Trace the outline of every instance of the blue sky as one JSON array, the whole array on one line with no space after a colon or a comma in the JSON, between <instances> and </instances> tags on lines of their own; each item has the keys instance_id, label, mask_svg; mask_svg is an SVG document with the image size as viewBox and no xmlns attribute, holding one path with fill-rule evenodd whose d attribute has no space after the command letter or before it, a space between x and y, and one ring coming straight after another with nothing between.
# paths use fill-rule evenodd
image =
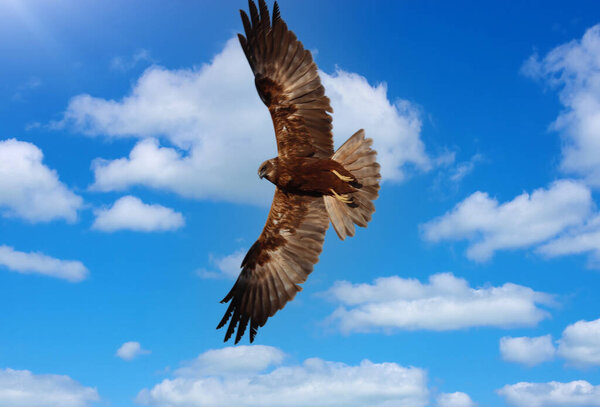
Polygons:
<instances>
[{"instance_id":1,"label":"blue sky","mask_svg":"<svg viewBox=\"0 0 600 407\"><path fill-rule=\"evenodd\" d=\"M357 2L281 1L282 18L313 53L334 109L334 134L337 147L361 126L374 139L384 178L372 223L344 243L329 229L320 261L297 298L259 330L254 346L225 347L222 332L214 330L226 307L218 302L232 286L239 262L264 225L273 187L255 176L259 163L277 154L270 119L254 90L250 70L233 35L242 30L238 12L246 2L134 1L125 2L17 0L0 2L0 310L0 406L156 406L283 405L459 407L472 406L600 406L600 212L600 26L600 5L593 1L478 2Z\"/></svg>"}]
</instances>

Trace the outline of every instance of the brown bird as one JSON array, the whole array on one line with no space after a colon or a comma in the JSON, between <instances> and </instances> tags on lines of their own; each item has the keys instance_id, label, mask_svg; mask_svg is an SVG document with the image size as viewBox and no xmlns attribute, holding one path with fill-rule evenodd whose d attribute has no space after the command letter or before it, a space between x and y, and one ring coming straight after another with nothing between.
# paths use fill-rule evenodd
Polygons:
<instances>
[{"instance_id":1,"label":"brown bird","mask_svg":"<svg viewBox=\"0 0 600 407\"><path fill-rule=\"evenodd\" d=\"M330 220L340 239L355 235L354 224L365 228L375 210L372 200L378 197L380 174L375 151L371 149L372 139L366 139L363 130L356 131L335 153L333 149L331 107L310 52L306 50L280 16L278 4L274 3L272 20L264 0L259 0L259 11L253 1L249 0L250 19L244 11L240 10L246 36L238 34L239 40L255 77L255 85L261 99L268 108L272 118L277 142L278 156L262 163L257 174L277 186L267 221L259 238L252 246L242 261L240 274L232 289L221 302L230 304L217 329L221 328L230 320L225 337L226 342L238 327L234 343L238 343L250 322L250 343L254 340L258 328L264 326L267 320L294 298L318 261Z\"/></svg>"}]
</instances>

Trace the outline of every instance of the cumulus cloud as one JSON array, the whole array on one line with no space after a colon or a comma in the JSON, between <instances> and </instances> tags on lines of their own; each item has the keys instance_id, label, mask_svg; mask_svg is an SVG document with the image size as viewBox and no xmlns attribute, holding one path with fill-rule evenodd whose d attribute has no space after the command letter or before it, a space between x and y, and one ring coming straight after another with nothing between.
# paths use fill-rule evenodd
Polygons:
<instances>
[{"instance_id":1,"label":"cumulus cloud","mask_svg":"<svg viewBox=\"0 0 600 407\"><path fill-rule=\"evenodd\" d=\"M504 360L532 366L553 359L555 355L565 360L568 365L580 368L600 365L600 319L592 321L580 320L566 327L558 341L558 349L553 345L551 335L536 337L503 337L500 341L500 350Z\"/></svg>"},{"instance_id":2,"label":"cumulus cloud","mask_svg":"<svg viewBox=\"0 0 600 407\"><path fill-rule=\"evenodd\" d=\"M522 382L511 385L507 385L496 392L503 396L508 404L519 407L572 407L576 406L587 407L600 406L600 386L594 386L586 381L581 380L564 383L554 381L546 383L538 383Z\"/></svg>"},{"instance_id":3,"label":"cumulus cloud","mask_svg":"<svg viewBox=\"0 0 600 407\"><path fill-rule=\"evenodd\" d=\"M219 278L236 279L241 271L241 263L247 252L247 249L242 248L228 255L221 257L210 256L210 263L215 266L218 271L217 272L204 269L197 270L197 274L203 278Z\"/></svg>"},{"instance_id":4,"label":"cumulus cloud","mask_svg":"<svg viewBox=\"0 0 600 407\"><path fill-rule=\"evenodd\" d=\"M62 279L72 282L80 282L87 278L89 271L80 261L66 260L62 260L47 256L41 253L33 252L26 253L14 250L14 248L4 245L0 245L0 268L5 267L11 271L26 274L39 274Z\"/></svg>"},{"instance_id":5,"label":"cumulus cloud","mask_svg":"<svg viewBox=\"0 0 600 407\"><path fill-rule=\"evenodd\" d=\"M541 59L538 55L531 56L521 69L523 73L534 78L540 79L559 90L560 101L564 108L551 127L560 133L564 141L563 145L561 166L564 171L582 176L593 187L600 187L600 25L596 25L586 31L581 40L574 40L556 47Z\"/></svg>"},{"instance_id":6,"label":"cumulus cloud","mask_svg":"<svg viewBox=\"0 0 600 407\"><path fill-rule=\"evenodd\" d=\"M425 152L425 148L420 136L422 124L418 109L407 100L389 101L387 94L387 87L385 83L372 86L368 83L367 79L355 73L351 73L338 69L332 76L320 71L322 81L335 112L333 116L334 132L336 136L336 147L341 145L344 141L358 129L364 128L368 136L374 139L374 147L378 153L378 161L381 165L381 172L383 179L401 181L406 175L405 164L410 164L425 171L431 168L432 162Z\"/></svg>"},{"instance_id":7,"label":"cumulus cloud","mask_svg":"<svg viewBox=\"0 0 600 407\"><path fill-rule=\"evenodd\" d=\"M550 185L548 189L537 189L530 194L525 192L510 201L503 203L483 192L475 192L444 215L423 225L422 230L425 239L434 242L445 240L466 240L470 242L466 256L472 260L483 261L490 259L496 250L523 248L543 243L565 231L570 227L581 225L591 213L593 206L590 190L582 184L571 180L559 180Z\"/></svg>"},{"instance_id":8,"label":"cumulus cloud","mask_svg":"<svg viewBox=\"0 0 600 407\"><path fill-rule=\"evenodd\" d=\"M32 222L45 222L57 219L65 219L69 221L75 221L77 217L77 211L81 208L83 203L82 198L76 195L61 183L56 172L43 164L43 152L33 144L12 139L0 141L0 212L3 216L12 217L20 217Z\"/></svg>"},{"instance_id":9,"label":"cumulus cloud","mask_svg":"<svg viewBox=\"0 0 600 407\"><path fill-rule=\"evenodd\" d=\"M135 185L170 191L186 197L217 199L238 202L267 203L273 189L257 178L256 171L261 161L276 155L276 146L269 113L256 94L253 77L236 38L228 41L222 51L209 63L193 69L170 70L157 66L149 67L135 83L131 92L120 100L108 100L84 94L72 98L60 124L91 136L101 135L112 138L134 137L141 139L127 157L96 160L92 166L95 176L94 189L104 191L123 190ZM338 146L360 128L364 128L378 150L384 179L398 181L404 178L408 167L426 171L433 166L420 137L421 123L417 108L408 101L389 101L385 84L370 85L366 79L358 74L338 70L332 74L320 73L334 109L335 142Z\"/></svg>"},{"instance_id":10,"label":"cumulus cloud","mask_svg":"<svg viewBox=\"0 0 600 407\"><path fill-rule=\"evenodd\" d=\"M34 374L27 370L15 370L9 369L0 369L0 405L15 407L86 407L99 400L97 389L83 386L68 376L48 374Z\"/></svg>"},{"instance_id":11,"label":"cumulus cloud","mask_svg":"<svg viewBox=\"0 0 600 407\"><path fill-rule=\"evenodd\" d=\"M145 204L139 198L132 196L125 196L116 201L111 208L99 210L95 211L96 218L92 226L93 229L109 232L120 230L127 230L147 232L175 230L183 226L185 222L182 214L174 211L175 210L156 204Z\"/></svg>"},{"instance_id":12,"label":"cumulus cloud","mask_svg":"<svg viewBox=\"0 0 600 407\"><path fill-rule=\"evenodd\" d=\"M346 333L396 329L413 330L422 329L440 331L460 329L478 326L488 326L505 328L520 326L533 326L550 314L538 305L552 305L553 301L550 295L534 291L526 287L509 283L496 287L471 288L466 280L458 278L450 273L440 273L430 277L426 284L414 279L406 279L396 276L376 279L373 284L354 284L344 281L335 283L333 287L327 291L328 296L342 305L329 317L338 324L341 331Z\"/></svg>"},{"instance_id":13,"label":"cumulus cloud","mask_svg":"<svg viewBox=\"0 0 600 407\"><path fill-rule=\"evenodd\" d=\"M582 320L570 325L563 331L561 339L559 341L558 354L570 364L581 367L600 365L600 319L592 321L588 321Z\"/></svg>"},{"instance_id":14,"label":"cumulus cloud","mask_svg":"<svg viewBox=\"0 0 600 407\"><path fill-rule=\"evenodd\" d=\"M281 366L283 355L280 350L266 346L243 346L209 351L203 354L187 368L178 370L174 378L166 379L152 388L142 390L137 397L137 403L159 407L181 407L195 405L208 407L213 406L234 405L242 407L274 406L283 407L323 406L358 407L368 406L381 407L396 405L407 407L425 407L428 401L425 371L414 367L406 368L393 363L375 363L365 360L357 365L349 365L312 358L300 364Z\"/></svg>"},{"instance_id":15,"label":"cumulus cloud","mask_svg":"<svg viewBox=\"0 0 600 407\"><path fill-rule=\"evenodd\" d=\"M117 351L115 355L124 360L130 361L139 356L152 353L150 351L143 349L140 343L135 341L130 341L122 344Z\"/></svg>"},{"instance_id":16,"label":"cumulus cloud","mask_svg":"<svg viewBox=\"0 0 600 407\"><path fill-rule=\"evenodd\" d=\"M506 361L524 364L529 366L533 366L553 359L556 352L551 335L536 337L503 337L500 341L500 351L503 359Z\"/></svg>"},{"instance_id":17,"label":"cumulus cloud","mask_svg":"<svg viewBox=\"0 0 600 407\"><path fill-rule=\"evenodd\" d=\"M476 407L478 404L474 403L468 394L461 392L455 392L453 393L447 393L441 394L436 398L437 403L437 407Z\"/></svg>"}]
</instances>

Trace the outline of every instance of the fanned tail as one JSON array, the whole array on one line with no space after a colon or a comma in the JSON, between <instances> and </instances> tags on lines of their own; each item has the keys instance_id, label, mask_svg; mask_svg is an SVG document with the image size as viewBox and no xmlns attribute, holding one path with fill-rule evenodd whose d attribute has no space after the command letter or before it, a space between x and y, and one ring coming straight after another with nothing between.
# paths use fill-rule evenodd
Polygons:
<instances>
[{"instance_id":1,"label":"fanned tail","mask_svg":"<svg viewBox=\"0 0 600 407\"><path fill-rule=\"evenodd\" d=\"M351 193L352 203L344 203L333 196L324 196L325 205L331 222L340 239L344 240L346 236L353 236L355 232L355 224L362 227L366 227L375 209L373 202L378 196L380 177L380 166L376 161L376 151L371 148L372 139L365 137L365 132L361 129L348 139L333 155L332 159L341 164L358 180L358 184L352 184L359 191Z\"/></svg>"}]
</instances>

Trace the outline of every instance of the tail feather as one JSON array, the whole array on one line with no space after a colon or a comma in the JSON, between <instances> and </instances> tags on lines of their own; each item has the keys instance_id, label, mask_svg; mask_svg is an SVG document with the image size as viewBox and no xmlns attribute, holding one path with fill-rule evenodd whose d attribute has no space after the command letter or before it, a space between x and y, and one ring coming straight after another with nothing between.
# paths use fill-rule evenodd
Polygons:
<instances>
[{"instance_id":1,"label":"tail feather","mask_svg":"<svg viewBox=\"0 0 600 407\"><path fill-rule=\"evenodd\" d=\"M361 129L346 141L335 153L332 158L344 166L358 181L358 191L350 194L353 204L346 204L332 196L324 196L325 205L331 222L340 239L344 240L346 236L353 236L355 232L355 224L361 227L366 227L375 209L373 202L378 196L380 177L380 167L376 160L376 151L371 148L372 139L365 138L365 131Z\"/></svg>"}]
</instances>

